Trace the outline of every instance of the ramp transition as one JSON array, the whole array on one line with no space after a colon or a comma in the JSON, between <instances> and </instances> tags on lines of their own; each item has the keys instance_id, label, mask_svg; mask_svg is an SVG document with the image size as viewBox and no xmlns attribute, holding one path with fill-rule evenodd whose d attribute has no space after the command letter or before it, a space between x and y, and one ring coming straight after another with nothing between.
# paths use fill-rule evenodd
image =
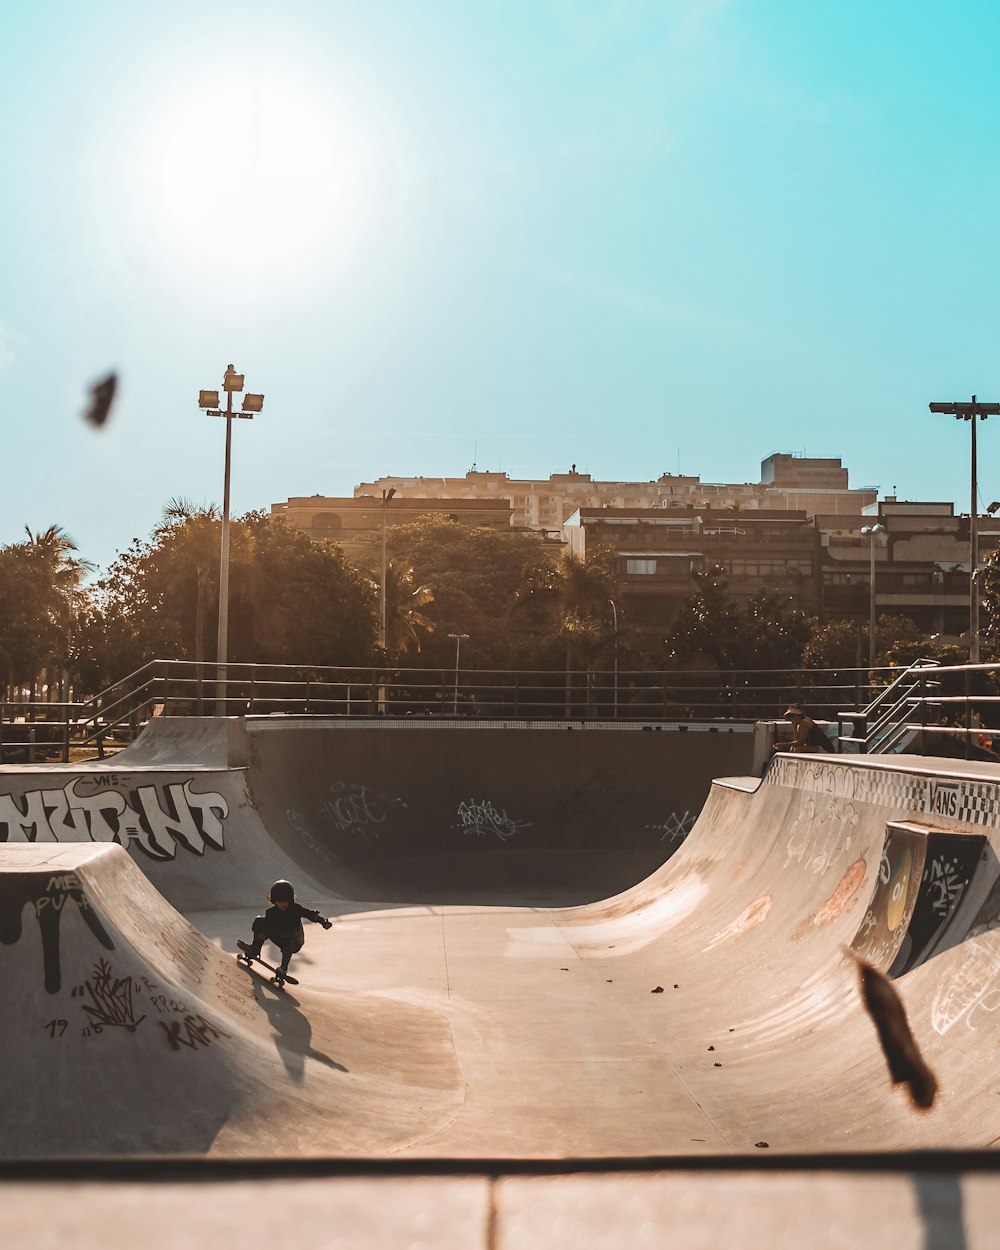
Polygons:
<instances>
[{"instance_id":1,"label":"ramp transition","mask_svg":"<svg viewBox=\"0 0 1000 1250\"><path fill-rule=\"evenodd\" d=\"M3 770L0 807L9 845L0 848L0 966L8 1060L0 1071L2 1156L163 1151L433 1157L567 1157L992 1147L1000 1137L1000 1089L993 1076L1000 994L1000 876L996 854L1000 769L922 758L779 757L761 786L717 780L692 831L658 867L601 900L549 906L593 883L599 866L627 877L653 847L641 836L649 790L662 801L682 735L619 735L621 755L599 765L581 734L548 732L552 755L532 763L486 731L462 728L462 741L367 729L350 739L294 724L260 728L201 725L196 753L178 724L160 727L130 759L80 772ZM309 936L295 1001L278 998L231 959L271 875L295 877L301 893L339 918L331 935ZM942 1093L931 1111L919 1116L891 1086L848 950L893 976ZM469 834L420 826L434 806L396 809L409 853L394 867L404 839L373 792L406 800L420 781L428 791L489 802L510 824ZM540 812L546 797L591 780L598 766L607 769L579 818L546 827L533 848L522 811ZM91 1012L123 998L126 986L142 1024L105 1024ZM603 803L621 786L630 822L616 828ZM536 865L546 898L511 897ZM365 786L356 804L335 807L348 785ZM147 981L179 1009L159 1013ZM550 875L561 859L568 891ZM449 870L449 845L465 849ZM529 744L542 757L542 731Z\"/></svg>"}]
</instances>

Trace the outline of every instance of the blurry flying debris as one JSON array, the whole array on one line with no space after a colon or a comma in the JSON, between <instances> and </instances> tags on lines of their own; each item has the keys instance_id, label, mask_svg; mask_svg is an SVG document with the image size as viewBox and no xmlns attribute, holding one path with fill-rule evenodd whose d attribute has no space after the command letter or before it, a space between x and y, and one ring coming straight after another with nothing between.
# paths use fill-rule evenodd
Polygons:
<instances>
[{"instance_id":1,"label":"blurry flying debris","mask_svg":"<svg viewBox=\"0 0 1000 1250\"><path fill-rule=\"evenodd\" d=\"M938 1088L934 1074L924 1061L913 1038L902 1001L888 978L850 951L844 951L858 963L861 993L865 1008L875 1024L879 1040L889 1068L893 1085L906 1084L912 1105L920 1110L929 1110L933 1104Z\"/></svg>"},{"instance_id":2,"label":"blurry flying debris","mask_svg":"<svg viewBox=\"0 0 1000 1250\"><path fill-rule=\"evenodd\" d=\"M116 372L111 372L92 387L90 391L90 404L84 415L86 422L98 428L102 427L108 419L116 391L118 378Z\"/></svg>"}]
</instances>

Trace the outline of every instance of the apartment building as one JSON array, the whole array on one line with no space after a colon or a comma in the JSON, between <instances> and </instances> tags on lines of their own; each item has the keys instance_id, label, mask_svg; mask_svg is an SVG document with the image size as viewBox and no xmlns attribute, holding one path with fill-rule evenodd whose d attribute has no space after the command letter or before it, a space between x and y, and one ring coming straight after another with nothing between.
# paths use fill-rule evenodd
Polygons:
<instances>
[{"instance_id":1,"label":"apartment building","mask_svg":"<svg viewBox=\"0 0 1000 1250\"><path fill-rule=\"evenodd\" d=\"M877 615L902 615L911 619L927 635L938 635L945 641L956 641L969 627L970 516L955 514L953 503L904 501L889 496L861 517L816 516L815 523L820 538L821 564L819 616L824 620L867 620L870 609L872 555L875 569L874 588ZM989 515L978 517L980 561L1000 545L1000 522ZM881 524L883 533L861 532Z\"/></svg>"},{"instance_id":2,"label":"apartment building","mask_svg":"<svg viewBox=\"0 0 1000 1250\"><path fill-rule=\"evenodd\" d=\"M570 517L564 528L571 552L583 559L600 547L615 551L617 572L623 588L623 603L633 627L643 634L662 633L694 588L692 573L716 566L724 569L733 598L745 601L764 590L779 595L789 610L816 611L818 600L819 536L804 510L709 508L682 507L669 509L581 508Z\"/></svg>"},{"instance_id":3,"label":"apartment building","mask_svg":"<svg viewBox=\"0 0 1000 1250\"><path fill-rule=\"evenodd\" d=\"M580 509L610 507L622 509L739 507L745 511L802 509L809 514L858 514L877 501L876 487L849 488L848 471L839 458L817 458L775 452L762 461L759 481L740 484L703 482L699 476L664 473L654 481L636 482L595 480L572 464L568 473L553 473L546 479L516 479L503 472L471 470L462 477L420 477L388 476L357 486L354 494L381 496L381 491L393 488L400 497L411 496L510 500L512 525L556 532Z\"/></svg>"}]
</instances>

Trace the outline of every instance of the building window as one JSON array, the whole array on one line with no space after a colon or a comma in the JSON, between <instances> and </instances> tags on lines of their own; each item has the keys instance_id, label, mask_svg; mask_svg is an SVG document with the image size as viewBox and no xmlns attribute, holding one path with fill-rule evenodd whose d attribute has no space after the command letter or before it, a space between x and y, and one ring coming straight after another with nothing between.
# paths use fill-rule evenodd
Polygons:
<instances>
[{"instance_id":1,"label":"building window","mask_svg":"<svg viewBox=\"0 0 1000 1250\"><path fill-rule=\"evenodd\" d=\"M811 574L811 561L803 559L734 559L729 563L732 575L740 577L785 577L790 574L806 576Z\"/></svg>"},{"instance_id":2,"label":"building window","mask_svg":"<svg viewBox=\"0 0 1000 1250\"><path fill-rule=\"evenodd\" d=\"M656 559L627 559L626 564L626 571L628 575L653 575L656 571Z\"/></svg>"}]
</instances>

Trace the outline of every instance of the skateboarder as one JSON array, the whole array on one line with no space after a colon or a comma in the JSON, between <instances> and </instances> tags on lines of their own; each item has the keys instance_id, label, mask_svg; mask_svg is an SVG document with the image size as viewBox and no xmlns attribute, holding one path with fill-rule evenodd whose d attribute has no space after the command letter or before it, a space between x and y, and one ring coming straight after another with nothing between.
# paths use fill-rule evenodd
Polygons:
<instances>
[{"instance_id":1,"label":"skateboarder","mask_svg":"<svg viewBox=\"0 0 1000 1250\"><path fill-rule=\"evenodd\" d=\"M238 941L237 944L249 958L259 958L264 941L268 940L278 947L282 955L282 961L276 972L277 980L282 981L287 973L291 956L301 950L305 940L302 920L320 924L327 930L332 927L332 921L321 916L317 911L305 908L296 901L294 887L286 880L278 880L272 886L267 897L272 904L263 915L256 917L252 923L253 943Z\"/></svg>"}]
</instances>

